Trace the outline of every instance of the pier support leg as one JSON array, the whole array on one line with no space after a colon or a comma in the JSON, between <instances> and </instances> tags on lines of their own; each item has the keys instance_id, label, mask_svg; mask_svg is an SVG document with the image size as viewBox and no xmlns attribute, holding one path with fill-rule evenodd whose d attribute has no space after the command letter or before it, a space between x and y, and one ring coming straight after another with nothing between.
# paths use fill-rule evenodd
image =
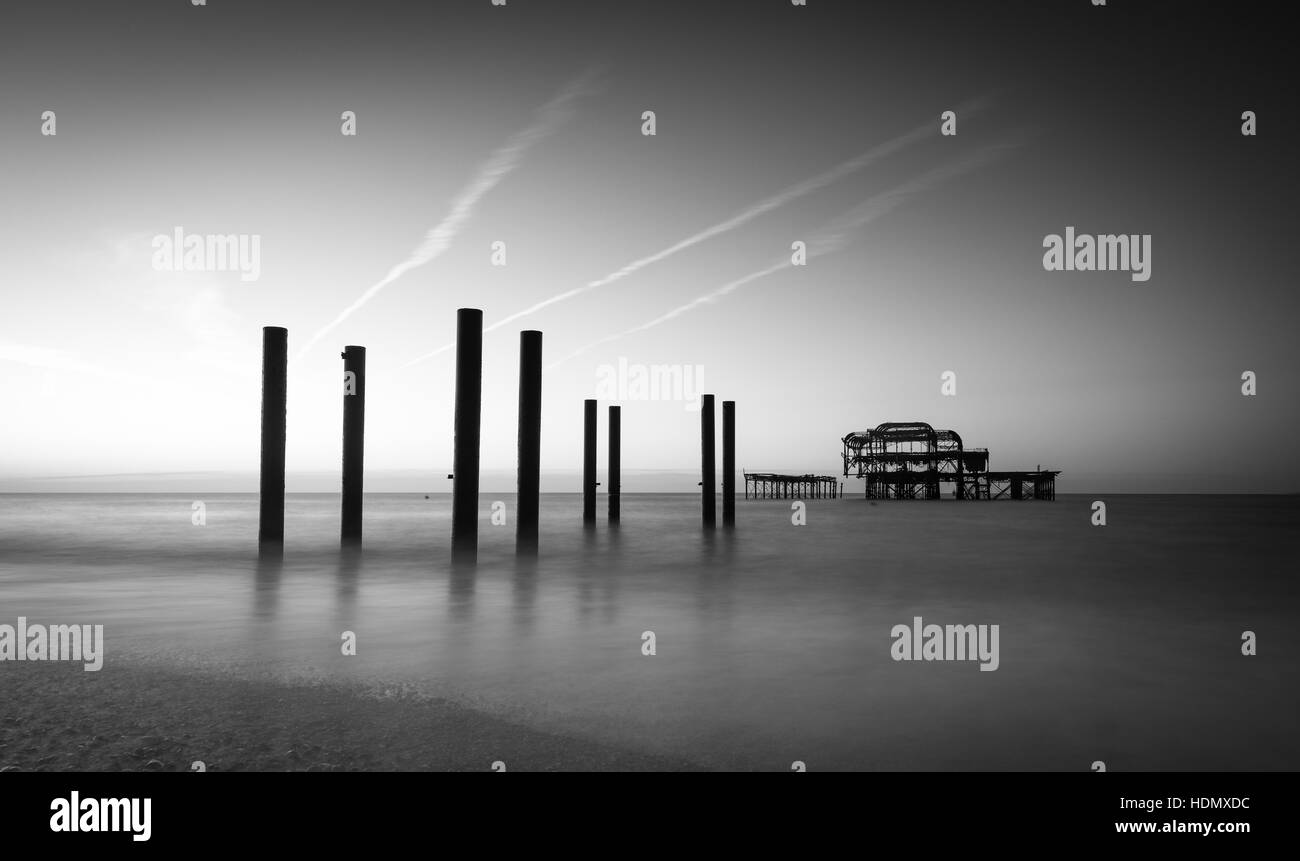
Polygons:
<instances>
[{"instance_id":1,"label":"pier support leg","mask_svg":"<svg viewBox=\"0 0 1300 861\"><path fill-rule=\"evenodd\" d=\"M608 518L610 523L618 523L620 519L621 489L621 408L617 406L610 406L609 411L607 492L608 496Z\"/></svg>"},{"instance_id":2,"label":"pier support leg","mask_svg":"<svg viewBox=\"0 0 1300 861\"><path fill-rule=\"evenodd\" d=\"M542 389L542 331L528 330L520 333L520 361L517 502L517 554L534 554L538 551L539 531L540 444Z\"/></svg>"},{"instance_id":3,"label":"pier support leg","mask_svg":"<svg viewBox=\"0 0 1300 861\"><path fill-rule=\"evenodd\" d=\"M723 526L735 526L735 401L723 401L723 472L722 479L723 501Z\"/></svg>"},{"instance_id":4,"label":"pier support leg","mask_svg":"<svg viewBox=\"0 0 1300 861\"><path fill-rule=\"evenodd\" d=\"M597 455L596 446L597 421L597 402L593 399L586 399L584 403L584 446L583 469L583 524L590 526L596 523Z\"/></svg>"},{"instance_id":5,"label":"pier support leg","mask_svg":"<svg viewBox=\"0 0 1300 861\"><path fill-rule=\"evenodd\" d=\"M454 428L452 538L453 560L460 562L476 562L477 556L478 506L480 454L482 366L482 310L463 308L457 311L456 377Z\"/></svg>"},{"instance_id":6,"label":"pier support leg","mask_svg":"<svg viewBox=\"0 0 1300 861\"><path fill-rule=\"evenodd\" d=\"M282 548L284 535L285 468L288 348L287 344L287 329L280 327L263 327L263 340L260 472L259 494L260 498L258 542L260 549L272 551Z\"/></svg>"},{"instance_id":7,"label":"pier support leg","mask_svg":"<svg viewBox=\"0 0 1300 861\"><path fill-rule=\"evenodd\" d=\"M365 389L366 349L359 346L346 346L342 355L344 363L343 436L341 543L360 543L362 539Z\"/></svg>"},{"instance_id":8,"label":"pier support leg","mask_svg":"<svg viewBox=\"0 0 1300 861\"><path fill-rule=\"evenodd\" d=\"M702 469L702 522L705 527L713 527L716 523L716 486L714 394L705 394L702 399L701 421Z\"/></svg>"}]
</instances>

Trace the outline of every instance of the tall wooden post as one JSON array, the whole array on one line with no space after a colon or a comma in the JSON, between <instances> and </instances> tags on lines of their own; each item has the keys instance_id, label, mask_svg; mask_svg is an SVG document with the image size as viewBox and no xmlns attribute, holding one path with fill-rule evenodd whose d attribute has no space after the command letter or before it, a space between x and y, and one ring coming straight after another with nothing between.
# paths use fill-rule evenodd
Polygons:
<instances>
[{"instance_id":1,"label":"tall wooden post","mask_svg":"<svg viewBox=\"0 0 1300 861\"><path fill-rule=\"evenodd\" d=\"M583 523L594 526L596 519L597 455L596 444L597 420L597 402L593 399L585 399L584 404L584 448L583 471Z\"/></svg>"},{"instance_id":2,"label":"tall wooden post","mask_svg":"<svg viewBox=\"0 0 1300 861\"><path fill-rule=\"evenodd\" d=\"M621 408L612 404L609 408L608 455L608 489L608 518L611 523L618 523L621 515Z\"/></svg>"},{"instance_id":3,"label":"tall wooden post","mask_svg":"<svg viewBox=\"0 0 1300 861\"><path fill-rule=\"evenodd\" d=\"M713 527L716 523L716 482L714 394L705 394L702 398L701 420L702 468L702 522L705 527Z\"/></svg>"},{"instance_id":4,"label":"tall wooden post","mask_svg":"<svg viewBox=\"0 0 1300 861\"><path fill-rule=\"evenodd\" d=\"M735 401L723 401L723 470L722 479L723 501L723 526L734 526L736 493L735 484Z\"/></svg>"},{"instance_id":5,"label":"tall wooden post","mask_svg":"<svg viewBox=\"0 0 1300 861\"><path fill-rule=\"evenodd\" d=\"M346 346L342 355L344 362L342 494L341 537L342 543L359 543L362 539L364 447L365 381L366 349L360 346Z\"/></svg>"},{"instance_id":6,"label":"tall wooden post","mask_svg":"<svg viewBox=\"0 0 1300 861\"><path fill-rule=\"evenodd\" d=\"M268 549L282 548L284 533L285 468L288 346L287 341L287 328L267 326L263 328L263 360L262 379L259 534L259 546Z\"/></svg>"},{"instance_id":7,"label":"tall wooden post","mask_svg":"<svg viewBox=\"0 0 1300 861\"><path fill-rule=\"evenodd\" d=\"M478 505L480 453L482 367L482 310L463 308L457 310L456 378L454 428L452 538L453 557L456 561L475 562L477 557Z\"/></svg>"},{"instance_id":8,"label":"tall wooden post","mask_svg":"<svg viewBox=\"0 0 1300 861\"><path fill-rule=\"evenodd\" d=\"M517 502L517 553L536 553L538 548L539 516L540 454L542 387L542 331L528 330L520 333L520 365Z\"/></svg>"}]
</instances>

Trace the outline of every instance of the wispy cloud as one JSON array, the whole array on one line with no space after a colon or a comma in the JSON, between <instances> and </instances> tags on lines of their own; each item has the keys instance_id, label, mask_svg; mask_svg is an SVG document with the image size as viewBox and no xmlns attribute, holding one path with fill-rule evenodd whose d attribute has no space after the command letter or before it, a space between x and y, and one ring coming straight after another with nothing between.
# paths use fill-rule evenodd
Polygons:
<instances>
[{"instance_id":1,"label":"wispy cloud","mask_svg":"<svg viewBox=\"0 0 1300 861\"><path fill-rule=\"evenodd\" d=\"M40 369L62 371L103 378L119 382L152 383L152 381L142 377L112 369L99 364L87 361L74 353L59 349L19 343L0 339L0 361L6 361Z\"/></svg>"},{"instance_id":2,"label":"wispy cloud","mask_svg":"<svg viewBox=\"0 0 1300 861\"><path fill-rule=\"evenodd\" d=\"M553 133L571 117L580 98L592 92L598 72L593 68L565 86L561 92L539 109L535 121L495 151L455 199L451 209L441 221L429 230L424 240L407 259L392 267L384 277L366 290L329 323L311 336L295 356L295 363L307 354L313 346L405 273L434 260L448 248L481 199L516 168L530 148Z\"/></svg>"},{"instance_id":3,"label":"wispy cloud","mask_svg":"<svg viewBox=\"0 0 1300 861\"><path fill-rule=\"evenodd\" d=\"M856 232L914 197L950 180L990 163L1021 144L1015 142L991 146L975 151L967 156L926 172L907 182L869 198L821 228L807 246L808 259L837 251L849 243ZM583 346L547 366L548 371L598 346L656 327L708 304L715 303L732 293L758 280L793 266L791 258L787 255L774 264L727 283L642 324L601 338Z\"/></svg>"},{"instance_id":4,"label":"wispy cloud","mask_svg":"<svg viewBox=\"0 0 1300 861\"><path fill-rule=\"evenodd\" d=\"M115 301L131 306L133 318L143 326L153 326L184 342L177 355L188 368L199 365L233 376L256 375L258 368L257 360L249 361L250 348L256 346L248 341L247 330L231 302L241 289L231 286L224 273L209 271L176 271L154 269L152 241L159 231L138 230L129 233L103 236L86 246L92 250L72 262L79 276L100 291L112 293Z\"/></svg>"},{"instance_id":5,"label":"wispy cloud","mask_svg":"<svg viewBox=\"0 0 1300 861\"><path fill-rule=\"evenodd\" d=\"M734 230L793 201L838 182L882 159L895 154L921 141L933 138L938 128L937 118L868 150L818 175L795 184L725 219L660 250L633 261L606 275L575 288L556 294L511 314L487 326L484 331L488 333L556 304L613 284L647 267L709 240ZM454 343L449 343L405 363L398 368L406 368L454 349ZM980 99L961 106L958 112L967 117L985 107L988 100Z\"/></svg>"}]
</instances>

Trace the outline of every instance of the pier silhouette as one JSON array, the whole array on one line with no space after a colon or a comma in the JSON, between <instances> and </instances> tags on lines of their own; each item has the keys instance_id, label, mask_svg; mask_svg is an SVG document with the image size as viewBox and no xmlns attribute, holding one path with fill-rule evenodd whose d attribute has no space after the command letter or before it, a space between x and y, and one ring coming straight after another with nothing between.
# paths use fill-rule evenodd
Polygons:
<instances>
[{"instance_id":1,"label":"pier silhouette","mask_svg":"<svg viewBox=\"0 0 1300 861\"><path fill-rule=\"evenodd\" d=\"M1057 470L991 471L986 448L967 448L957 431L935 428L926 422L888 422L866 431L851 432L841 439L844 474L864 479L867 499L940 499L945 484L952 485L951 497L962 500L1054 500ZM457 310L454 438L451 548L456 571L472 571L478 555L478 538L483 346L483 317L480 309L464 308ZM261 460L258 542L261 555L274 556L283 553L287 382L287 329L269 326L263 329ZM537 555L539 544L541 413L542 403L542 331L528 330L520 332L518 453L516 553L521 556ZM359 547L363 535L364 437L366 348L349 345L343 349L344 383L340 536L343 546ZM836 499L843 496L843 485L835 475L744 472L745 499ZM699 480L702 527L710 533L717 525L715 394L702 394L700 416L701 463ZM597 399L583 400L582 523L588 531L597 525ZM735 527L736 401L722 403L722 503L724 528ZM622 518L622 407L609 405L607 520L614 527Z\"/></svg>"}]
</instances>

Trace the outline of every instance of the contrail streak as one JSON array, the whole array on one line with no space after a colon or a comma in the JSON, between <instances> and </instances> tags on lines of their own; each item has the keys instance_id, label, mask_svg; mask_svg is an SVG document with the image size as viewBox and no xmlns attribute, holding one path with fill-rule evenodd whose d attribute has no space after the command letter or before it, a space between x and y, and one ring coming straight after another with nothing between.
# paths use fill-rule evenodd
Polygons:
<instances>
[{"instance_id":1,"label":"contrail streak","mask_svg":"<svg viewBox=\"0 0 1300 861\"><path fill-rule=\"evenodd\" d=\"M317 343L389 285L411 270L432 261L447 249L480 200L517 167L523 157L531 147L554 132L572 115L576 101L591 91L596 71L590 70L569 84L556 96L538 110L535 121L494 152L455 199L451 209L441 221L429 230L424 240L407 259L396 265L380 280L367 289L332 321L310 337L294 358L296 363Z\"/></svg>"},{"instance_id":2,"label":"contrail streak","mask_svg":"<svg viewBox=\"0 0 1300 861\"><path fill-rule=\"evenodd\" d=\"M821 174L798 183L726 219L659 251L634 261L600 278L542 300L487 326L484 331L490 332L553 305L616 282L644 268L708 240L733 230L761 216L808 194L826 187L878 161L935 135L936 123L929 122L863 153ZM406 368L451 350L455 344L448 344L415 358L398 367ZM960 115L968 116L984 108L987 100L979 99L958 108Z\"/></svg>"},{"instance_id":3,"label":"contrail streak","mask_svg":"<svg viewBox=\"0 0 1300 861\"><path fill-rule=\"evenodd\" d=\"M1020 144L1008 143L988 147L976 151L967 157L929 171L892 189L869 198L823 227L819 236L808 244L806 255L810 258L840 250L848 244L852 233L881 217L918 194L991 162ZM744 276L696 298L644 323L589 343L547 366L550 370L600 345L653 328L707 304L711 304L757 280L793 266L792 260L787 256L771 266Z\"/></svg>"},{"instance_id":4,"label":"contrail streak","mask_svg":"<svg viewBox=\"0 0 1300 861\"><path fill-rule=\"evenodd\" d=\"M600 345L652 328L690 311L701 305L714 302L726 295L752 282L794 265L788 257L773 265L735 280L708 294L701 296L662 315L647 322L615 334L609 335L588 344L574 351L568 355L548 365L545 369L550 370Z\"/></svg>"},{"instance_id":5,"label":"contrail streak","mask_svg":"<svg viewBox=\"0 0 1300 861\"><path fill-rule=\"evenodd\" d=\"M34 368L69 372L135 384L152 385L159 385L156 381L145 377L105 367L101 364L83 360L78 354L62 350L12 342L0 338L0 361L12 362Z\"/></svg>"}]
</instances>

